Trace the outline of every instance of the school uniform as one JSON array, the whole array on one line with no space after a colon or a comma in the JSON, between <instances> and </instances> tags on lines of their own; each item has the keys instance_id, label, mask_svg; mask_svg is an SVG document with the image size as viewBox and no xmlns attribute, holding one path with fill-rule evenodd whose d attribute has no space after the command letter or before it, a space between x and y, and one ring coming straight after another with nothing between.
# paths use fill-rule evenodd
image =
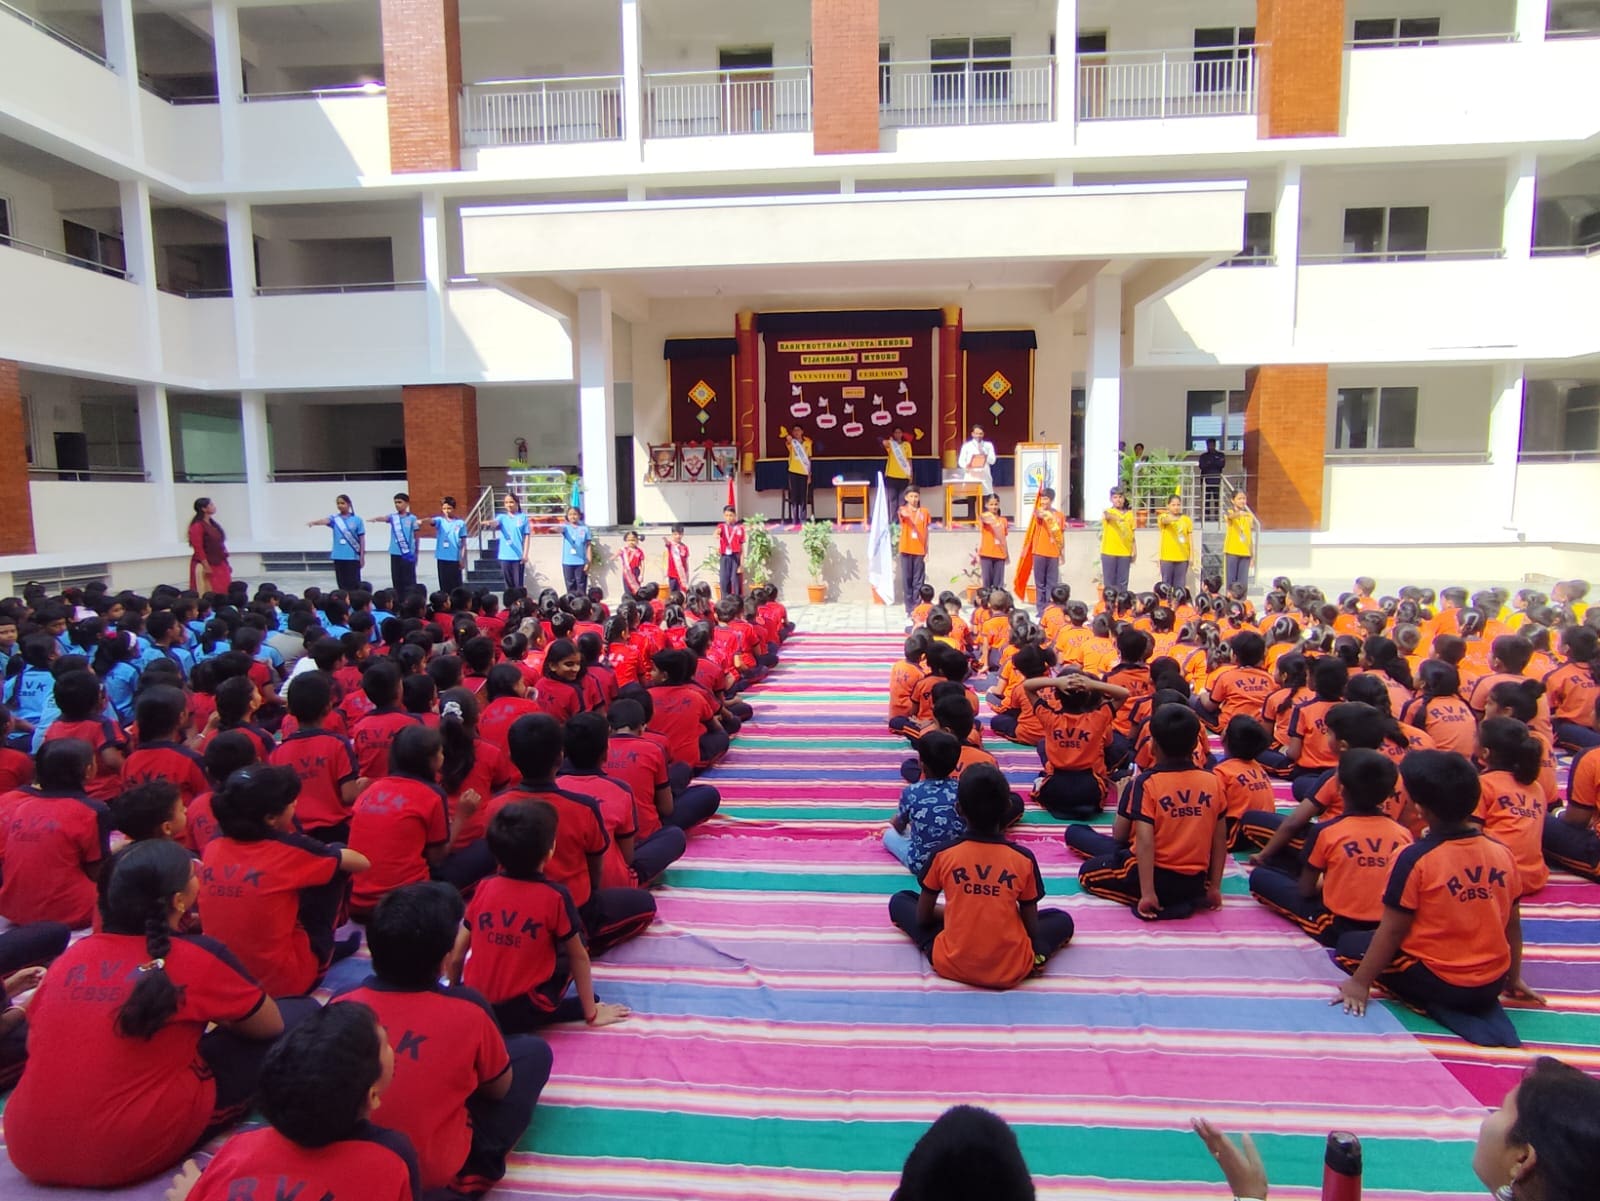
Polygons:
<instances>
[{"instance_id":1,"label":"school uniform","mask_svg":"<svg viewBox=\"0 0 1600 1201\"><path fill-rule=\"evenodd\" d=\"M806 518L812 469L813 441L805 436L797 440L791 436L785 439L787 454L787 482L789 499L792 513L796 522L803 522Z\"/></svg>"},{"instance_id":2,"label":"school uniform","mask_svg":"<svg viewBox=\"0 0 1600 1201\"><path fill-rule=\"evenodd\" d=\"M470 987L409 990L390 985L374 975L335 999L369 1005L385 1029L395 1057L394 1077L383 1095L379 1117L415 1149L422 1193L443 1189L473 1197L484 1192L505 1175L507 1156L526 1130L553 1063L549 1045L533 1036L505 1039L486 1000ZM510 1090L498 1101L482 1096L481 1088L511 1072Z\"/></svg>"},{"instance_id":3,"label":"school uniform","mask_svg":"<svg viewBox=\"0 0 1600 1201\"><path fill-rule=\"evenodd\" d=\"M710 728L718 714L715 704L705 691L689 684L679 685L661 685L651 689L653 712L648 728L666 736L670 761L685 763L696 769L707 767L729 749L729 737L723 730Z\"/></svg>"},{"instance_id":4,"label":"school uniform","mask_svg":"<svg viewBox=\"0 0 1600 1201\"><path fill-rule=\"evenodd\" d=\"M1040 507L1035 510L1028 529L1028 541L1033 563L1033 576L1036 595L1036 616L1041 615L1053 589L1059 583L1061 558L1064 548L1065 527L1063 518L1059 511Z\"/></svg>"},{"instance_id":5,"label":"school uniform","mask_svg":"<svg viewBox=\"0 0 1600 1201\"><path fill-rule=\"evenodd\" d=\"M1538 784L1521 785L1509 771L1486 771L1480 777L1480 801L1474 816L1487 834L1510 849L1516 861L1524 896L1538 892L1548 881L1550 873L1543 854L1543 833L1546 822L1546 803Z\"/></svg>"},{"instance_id":6,"label":"school uniform","mask_svg":"<svg viewBox=\"0 0 1600 1201\"><path fill-rule=\"evenodd\" d=\"M561 560L564 584L568 595L586 595L588 590L588 570L589 549L592 538L588 527L581 523L564 522L560 527L562 541Z\"/></svg>"},{"instance_id":7,"label":"school uniform","mask_svg":"<svg viewBox=\"0 0 1600 1201\"><path fill-rule=\"evenodd\" d=\"M473 764L455 790L447 796L447 812L459 812L461 796L470 791L478 793L480 806L471 817L460 821L450 848L451 853L464 850L472 843L484 837L487 831L486 807L484 803L497 792L515 782L519 777L507 754L499 747L478 737L474 742Z\"/></svg>"},{"instance_id":8,"label":"school uniform","mask_svg":"<svg viewBox=\"0 0 1600 1201\"><path fill-rule=\"evenodd\" d=\"M497 558L501 569L505 589L522 588L525 582L526 564L524 559L526 544L532 526L527 515L520 512L513 513L499 512L494 519L498 531Z\"/></svg>"},{"instance_id":9,"label":"school uniform","mask_svg":"<svg viewBox=\"0 0 1600 1201\"><path fill-rule=\"evenodd\" d=\"M744 591L742 568L742 556L746 541L746 530L741 521L719 523L717 529L717 542L719 561L719 585L722 596L742 596Z\"/></svg>"},{"instance_id":10,"label":"school uniform","mask_svg":"<svg viewBox=\"0 0 1600 1201\"><path fill-rule=\"evenodd\" d=\"M897 513L901 505L904 494L910 486L913 472L911 443L890 438L884 442L886 457L884 469L884 482L889 510Z\"/></svg>"},{"instance_id":11,"label":"school uniform","mask_svg":"<svg viewBox=\"0 0 1600 1201\"><path fill-rule=\"evenodd\" d=\"M338 587L346 591L360 588L360 577L363 539L365 535L365 526L362 518L354 514L347 516L335 514L327 518L331 535L331 548L330 555Z\"/></svg>"},{"instance_id":12,"label":"school uniform","mask_svg":"<svg viewBox=\"0 0 1600 1201\"><path fill-rule=\"evenodd\" d=\"M43 732L42 743L71 739L82 741L90 746L98 769L95 775L86 781L84 791L91 798L105 802L115 799L122 789L119 774L106 770L102 758L102 752L107 749L126 752L127 740L114 721L101 717L72 722L56 719Z\"/></svg>"},{"instance_id":13,"label":"school uniform","mask_svg":"<svg viewBox=\"0 0 1600 1201\"><path fill-rule=\"evenodd\" d=\"M1103 589L1109 590L1128 591L1135 546L1135 515L1131 509L1107 509L1103 516L1100 550Z\"/></svg>"},{"instance_id":14,"label":"school uniform","mask_svg":"<svg viewBox=\"0 0 1600 1201\"><path fill-rule=\"evenodd\" d=\"M435 534L435 545L436 566L440 590L449 593L462 586L463 572L463 549L468 526L464 519L437 515L431 519Z\"/></svg>"},{"instance_id":15,"label":"school uniform","mask_svg":"<svg viewBox=\"0 0 1600 1201\"><path fill-rule=\"evenodd\" d=\"M945 903L941 920L926 928L917 921L918 894L903 890L889 899L890 919L914 940L942 977L982 987L1005 990L1021 983L1035 970L1036 956L1047 956L1071 939L1075 927L1070 915L1057 909L1037 912L1037 939L1030 939L1017 906L1044 897L1043 880L1033 855L1024 848L998 837L968 836L935 854L920 880L923 890L943 893Z\"/></svg>"},{"instance_id":16,"label":"school uniform","mask_svg":"<svg viewBox=\"0 0 1600 1201\"><path fill-rule=\"evenodd\" d=\"M41 727L47 704L53 700L54 677L50 671L24 666L20 672L12 678L6 692L6 704L14 716L37 728ZM22 745L28 745L28 734L19 734L12 737L24 739Z\"/></svg>"},{"instance_id":17,"label":"school uniform","mask_svg":"<svg viewBox=\"0 0 1600 1201\"><path fill-rule=\"evenodd\" d=\"M1228 758L1218 763L1211 769L1221 785L1224 805L1224 817L1230 833L1230 849L1234 849L1238 836L1238 825L1248 812L1274 812L1276 807L1271 778L1260 762Z\"/></svg>"},{"instance_id":18,"label":"school uniform","mask_svg":"<svg viewBox=\"0 0 1600 1201\"><path fill-rule=\"evenodd\" d=\"M240 1039L221 1030L205 1036L208 1023L239 1022L259 1010L267 994L220 943L206 937L173 935L163 969L177 987L178 1011L148 1040L126 1038L115 1032L115 1017L150 958L143 936L99 933L75 942L51 967L29 1008L30 1060L3 1113L6 1151L16 1169L36 1184L106 1189L139 1181L176 1165L207 1131L244 1114L268 1043L257 1044L254 1056L241 1055Z\"/></svg>"},{"instance_id":19,"label":"school uniform","mask_svg":"<svg viewBox=\"0 0 1600 1201\"><path fill-rule=\"evenodd\" d=\"M24 787L33 781L34 774L34 764L33 757L25 752L9 748L0 748L0 793L12 791Z\"/></svg>"},{"instance_id":20,"label":"school uniform","mask_svg":"<svg viewBox=\"0 0 1600 1201\"><path fill-rule=\"evenodd\" d=\"M1477 719L1466 702L1457 696L1421 697L1409 702L1398 714L1400 721L1428 733L1438 749L1456 752L1470 759L1475 756L1477 745Z\"/></svg>"},{"instance_id":21,"label":"school uniform","mask_svg":"<svg viewBox=\"0 0 1600 1201\"><path fill-rule=\"evenodd\" d=\"M924 583L931 517L927 509L902 506L896 511L899 527L899 554L905 610L909 616L917 605L920 591Z\"/></svg>"},{"instance_id":22,"label":"school uniform","mask_svg":"<svg viewBox=\"0 0 1600 1201\"><path fill-rule=\"evenodd\" d=\"M348 839L351 808L342 799L342 787L361 775L355 749L348 739L320 727L298 729L273 749L268 761L274 766L287 767L294 771L301 784L296 804L296 819L303 831L321 841L344 841Z\"/></svg>"},{"instance_id":23,"label":"school uniform","mask_svg":"<svg viewBox=\"0 0 1600 1201\"><path fill-rule=\"evenodd\" d=\"M417 583L416 571L421 521L413 512L391 514L386 519L390 532L389 558L392 585L398 595L402 596ZM376 638L381 621L375 621L373 632Z\"/></svg>"},{"instance_id":24,"label":"school uniform","mask_svg":"<svg viewBox=\"0 0 1600 1201\"><path fill-rule=\"evenodd\" d=\"M444 792L435 784L410 777L384 776L373 781L356 800L353 808L349 846L371 860L372 868L354 878L350 900L351 914L364 918L386 893L405 885L429 879L425 850L448 841L448 822Z\"/></svg>"},{"instance_id":25,"label":"school uniform","mask_svg":"<svg viewBox=\"0 0 1600 1201\"><path fill-rule=\"evenodd\" d=\"M606 823L610 842L602 862L601 884L602 888L628 888L654 883L686 850L686 835L682 829L664 826L648 836L640 837L637 827L636 803L631 787L598 771L582 772L565 767L554 780L557 788L594 798ZM632 866L624 860L619 845L622 839L634 839Z\"/></svg>"},{"instance_id":26,"label":"school uniform","mask_svg":"<svg viewBox=\"0 0 1600 1201\"><path fill-rule=\"evenodd\" d=\"M188 1201L266 1201L270 1198L332 1198L357 1195L365 1201L422 1201L415 1152L404 1134L363 1120L349 1137L318 1148L301 1147L268 1126L232 1136L212 1159L189 1195ZM387 1120L388 1094L383 1103Z\"/></svg>"},{"instance_id":27,"label":"school uniform","mask_svg":"<svg viewBox=\"0 0 1600 1201\"><path fill-rule=\"evenodd\" d=\"M1005 570L1009 557L1007 540L1008 522L1004 517L985 513L981 517L978 555L980 571L981 587L986 592L1006 587Z\"/></svg>"},{"instance_id":28,"label":"school uniform","mask_svg":"<svg viewBox=\"0 0 1600 1201\"><path fill-rule=\"evenodd\" d=\"M397 708L374 709L354 723L351 734L351 741L357 756L360 774L371 780L388 774L390 746L401 730L423 724L419 716Z\"/></svg>"},{"instance_id":29,"label":"school uniform","mask_svg":"<svg viewBox=\"0 0 1600 1201\"><path fill-rule=\"evenodd\" d=\"M346 898L348 879L340 870L340 850L299 834L279 834L265 840L246 842L220 836L205 846L199 871L200 899L207 934L225 944L271 996L308 995L331 961L335 929Z\"/></svg>"},{"instance_id":30,"label":"school uniform","mask_svg":"<svg viewBox=\"0 0 1600 1201\"><path fill-rule=\"evenodd\" d=\"M1224 541L1225 587L1231 588L1235 584L1248 586L1249 567L1253 551L1252 545L1255 520L1252 514L1234 509L1226 514L1226 532Z\"/></svg>"},{"instance_id":31,"label":"school uniform","mask_svg":"<svg viewBox=\"0 0 1600 1201\"><path fill-rule=\"evenodd\" d=\"M1191 916L1202 903L1208 885L1214 834L1225 810L1220 783L1212 773L1187 766L1171 767L1158 766L1136 777L1123 800L1123 807L1132 822L1151 826L1155 843L1154 886L1164 920ZM1142 893L1135 851L1129 846L1087 860L1080 868L1079 881L1086 892L1136 907Z\"/></svg>"},{"instance_id":32,"label":"school uniform","mask_svg":"<svg viewBox=\"0 0 1600 1201\"><path fill-rule=\"evenodd\" d=\"M1186 588L1192 553L1191 545L1193 532L1193 521L1186 513L1160 525L1158 561L1161 582L1172 588Z\"/></svg>"},{"instance_id":33,"label":"school uniform","mask_svg":"<svg viewBox=\"0 0 1600 1201\"><path fill-rule=\"evenodd\" d=\"M1259 667L1230 666L1218 671L1205 688L1211 701L1218 706L1217 725L1224 733L1233 719L1242 715L1253 716L1259 713L1265 700L1277 687L1271 675Z\"/></svg>"},{"instance_id":34,"label":"school uniform","mask_svg":"<svg viewBox=\"0 0 1600 1201\"><path fill-rule=\"evenodd\" d=\"M640 837L648 837L665 825L688 831L710 818L720 807L720 794L714 786L702 784L690 785L674 796L672 812L664 818L659 815L655 801L657 790L663 786L671 787L669 766L665 750L647 737L613 733L609 741L607 758L604 768L606 774L629 785L636 798L636 826Z\"/></svg>"},{"instance_id":35,"label":"school uniform","mask_svg":"<svg viewBox=\"0 0 1600 1201\"><path fill-rule=\"evenodd\" d=\"M77 930L91 925L96 908L96 883L86 874L88 867L110 856L111 817L108 806L80 792L41 791L24 798L11 809L0 831L0 858L5 866L0 883L0 916L16 926L39 922L61 922Z\"/></svg>"},{"instance_id":36,"label":"school uniform","mask_svg":"<svg viewBox=\"0 0 1600 1201\"><path fill-rule=\"evenodd\" d=\"M1587 663L1566 662L1542 677L1556 741L1571 749L1580 750L1600 744L1600 732L1596 728L1596 703L1600 698L1600 683Z\"/></svg>"},{"instance_id":37,"label":"school uniform","mask_svg":"<svg viewBox=\"0 0 1600 1201\"><path fill-rule=\"evenodd\" d=\"M531 1030L553 1022L582 1020L583 1015L579 998L567 995L572 982L566 946L574 936L583 937L584 924L568 890L544 875L519 880L499 873L483 881L467 908L465 923L471 939L462 982L488 1000L503 1028L515 1031Z\"/></svg>"},{"instance_id":38,"label":"school uniform","mask_svg":"<svg viewBox=\"0 0 1600 1201\"><path fill-rule=\"evenodd\" d=\"M1315 828L1308 837L1301 859L1301 870L1291 874L1269 866L1256 867L1249 878L1251 893L1259 902L1293 922L1322 945L1333 949L1348 932L1376 929L1382 915L1384 890L1399 852L1413 843L1413 837L1404 827L1383 814L1345 814ZM1306 898L1300 891L1300 877L1306 867L1322 874L1321 897Z\"/></svg>"},{"instance_id":39,"label":"school uniform","mask_svg":"<svg viewBox=\"0 0 1600 1201\"><path fill-rule=\"evenodd\" d=\"M1042 747L1045 764L1043 779L1034 791L1034 800L1058 819L1083 821L1100 813L1107 791L1107 754L1110 744L1114 719L1113 707L1106 703L1086 713L1063 713L1047 702L1033 699L1028 709L1042 731Z\"/></svg>"}]
</instances>

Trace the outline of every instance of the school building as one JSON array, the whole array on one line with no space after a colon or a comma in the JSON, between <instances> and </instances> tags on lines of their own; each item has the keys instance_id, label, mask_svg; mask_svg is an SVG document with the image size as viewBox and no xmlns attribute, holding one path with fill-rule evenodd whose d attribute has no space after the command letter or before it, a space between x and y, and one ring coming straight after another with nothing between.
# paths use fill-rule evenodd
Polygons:
<instances>
[{"instance_id":1,"label":"school building","mask_svg":"<svg viewBox=\"0 0 1600 1201\"><path fill-rule=\"evenodd\" d=\"M1600 572L1590 506L1600 487L1600 2L1589 0L642 0L0 0L0 576L47 583L95 573L132 587L181 576L192 499L211 495L245 579L326 551L326 532L305 529L343 491L369 516L404 488L426 514L447 491L467 507L506 483L509 461L579 472L591 525L716 521L732 464L743 513L780 514L781 429L803 416L816 442L816 508L833 513L831 478L875 471L875 438L903 423L932 490L975 420L999 436L995 479L1006 495L1018 442L1061 445L1064 508L1095 518L1118 471L1118 443L1183 454L1217 436L1262 519L1261 569L1309 578L1514 579ZM1069 555L1091 562L1093 530L1075 534Z\"/></svg>"}]
</instances>

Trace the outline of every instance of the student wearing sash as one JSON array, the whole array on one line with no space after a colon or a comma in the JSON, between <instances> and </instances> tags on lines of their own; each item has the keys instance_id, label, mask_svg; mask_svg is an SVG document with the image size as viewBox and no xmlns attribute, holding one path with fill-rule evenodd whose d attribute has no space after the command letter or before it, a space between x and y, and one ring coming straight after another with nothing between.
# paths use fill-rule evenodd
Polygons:
<instances>
[{"instance_id":1,"label":"student wearing sash","mask_svg":"<svg viewBox=\"0 0 1600 1201\"><path fill-rule=\"evenodd\" d=\"M505 588L524 588L529 547L530 520L522 511L519 498L510 492L505 496L503 511L496 516L498 535L498 558Z\"/></svg>"},{"instance_id":2,"label":"student wearing sash","mask_svg":"<svg viewBox=\"0 0 1600 1201\"><path fill-rule=\"evenodd\" d=\"M462 586L463 552L467 528L466 520L455 516L456 502L454 497L446 495L441 501L441 513L432 518L436 541L436 563L440 590L449 593Z\"/></svg>"},{"instance_id":3,"label":"student wearing sash","mask_svg":"<svg viewBox=\"0 0 1600 1201\"><path fill-rule=\"evenodd\" d=\"M342 493L336 497L337 512L332 516L307 522L308 526L329 526L332 534L331 556L338 588L348 591L359 588L366 551L364 521L354 513L352 501L348 495Z\"/></svg>"},{"instance_id":4,"label":"student wearing sash","mask_svg":"<svg viewBox=\"0 0 1600 1201\"><path fill-rule=\"evenodd\" d=\"M1123 488L1119 485L1111 489L1109 506L1103 513L1101 549L1102 585L1104 591L1128 591L1132 564L1136 560L1135 517Z\"/></svg>"},{"instance_id":5,"label":"student wearing sash","mask_svg":"<svg viewBox=\"0 0 1600 1201\"><path fill-rule=\"evenodd\" d=\"M1225 585L1230 588L1235 584L1248 586L1249 568L1254 551L1255 515L1248 505L1244 489L1233 492L1231 507L1225 515L1226 527L1224 558L1226 569Z\"/></svg>"},{"instance_id":6,"label":"student wearing sash","mask_svg":"<svg viewBox=\"0 0 1600 1201\"><path fill-rule=\"evenodd\" d=\"M887 490L888 509L892 512L898 512L903 500L904 493L911 483L912 473L911 445L906 439L904 430L898 426L893 429L891 437L882 443L887 453L884 477Z\"/></svg>"},{"instance_id":7,"label":"student wearing sash","mask_svg":"<svg viewBox=\"0 0 1600 1201\"><path fill-rule=\"evenodd\" d=\"M399 598L403 598L409 589L414 588L417 582L416 573L420 519L411 511L408 493L400 492L393 496L394 514L374 518L372 522L389 524L390 530L390 546L389 551L392 585Z\"/></svg>"},{"instance_id":8,"label":"student wearing sash","mask_svg":"<svg viewBox=\"0 0 1600 1201\"><path fill-rule=\"evenodd\" d=\"M812 467L812 440L806 437L802 428L796 426L786 431L779 431L785 435L788 452L788 487L791 509L797 522L802 522L806 519Z\"/></svg>"},{"instance_id":9,"label":"student wearing sash","mask_svg":"<svg viewBox=\"0 0 1600 1201\"><path fill-rule=\"evenodd\" d=\"M719 584L722 597L742 596L744 592L742 569L742 555L745 543L745 530L737 515L737 511L731 504L723 507L723 519L717 528L717 539L719 558Z\"/></svg>"},{"instance_id":10,"label":"student wearing sash","mask_svg":"<svg viewBox=\"0 0 1600 1201\"><path fill-rule=\"evenodd\" d=\"M562 567L565 587L568 595L586 595L588 591L588 564L592 534L584 522L581 511L575 507L568 508L565 521L561 528L562 542Z\"/></svg>"},{"instance_id":11,"label":"student wearing sash","mask_svg":"<svg viewBox=\"0 0 1600 1201\"><path fill-rule=\"evenodd\" d=\"M640 536L636 531L630 530L624 534L624 544L617 556L620 566L623 588L626 597L634 597L642 587L642 573L645 555Z\"/></svg>"}]
</instances>

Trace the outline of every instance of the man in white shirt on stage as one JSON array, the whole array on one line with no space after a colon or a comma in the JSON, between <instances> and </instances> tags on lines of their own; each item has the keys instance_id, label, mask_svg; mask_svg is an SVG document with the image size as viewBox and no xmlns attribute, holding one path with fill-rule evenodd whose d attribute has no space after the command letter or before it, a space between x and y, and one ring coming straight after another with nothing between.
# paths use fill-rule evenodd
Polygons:
<instances>
[{"instance_id":1,"label":"man in white shirt on stage","mask_svg":"<svg viewBox=\"0 0 1600 1201\"><path fill-rule=\"evenodd\" d=\"M994 492L992 469L996 454L994 444L985 439L982 426L973 426L969 439L961 447L958 454L958 466L968 480L981 482L986 496Z\"/></svg>"}]
</instances>

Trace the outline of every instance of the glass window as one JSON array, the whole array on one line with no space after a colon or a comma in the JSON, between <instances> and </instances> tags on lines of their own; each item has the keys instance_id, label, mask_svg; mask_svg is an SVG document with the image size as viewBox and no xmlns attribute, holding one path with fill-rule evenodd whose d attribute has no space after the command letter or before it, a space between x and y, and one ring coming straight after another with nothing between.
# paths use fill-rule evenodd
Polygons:
<instances>
[{"instance_id":1,"label":"glass window","mask_svg":"<svg viewBox=\"0 0 1600 1201\"><path fill-rule=\"evenodd\" d=\"M86 399L81 403L80 414L86 445L89 467L94 468L137 470L143 467L138 425L137 401L132 398L111 397L97 400Z\"/></svg>"},{"instance_id":2,"label":"glass window","mask_svg":"<svg viewBox=\"0 0 1600 1201\"><path fill-rule=\"evenodd\" d=\"M1195 29L1193 37L1194 59L1192 87L1198 94L1233 90L1248 84L1250 71L1236 68L1236 62L1247 59L1254 53L1253 46L1256 31L1254 27L1211 27Z\"/></svg>"},{"instance_id":3,"label":"glass window","mask_svg":"<svg viewBox=\"0 0 1600 1201\"><path fill-rule=\"evenodd\" d=\"M1391 18L1356 19L1353 28L1353 41L1364 46L1412 46L1437 44L1443 21L1438 17Z\"/></svg>"},{"instance_id":4,"label":"glass window","mask_svg":"<svg viewBox=\"0 0 1600 1201\"><path fill-rule=\"evenodd\" d=\"M1335 450L1359 450L1368 448L1370 430L1376 407L1376 390L1368 388L1339 389L1335 421Z\"/></svg>"},{"instance_id":5,"label":"glass window","mask_svg":"<svg viewBox=\"0 0 1600 1201\"><path fill-rule=\"evenodd\" d=\"M1415 449L1418 389L1414 387L1388 387L1384 388L1347 388L1339 390L1335 416L1334 449L1339 450L1392 450Z\"/></svg>"},{"instance_id":6,"label":"glass window","mask_svg":"<svg viewBox=\"0 0 1600 1201\"><path fill-rule=\"evenodd\" d=\"M1398 24L1398 40L1401 45L1428 45L1437 44L1442 24L1441 19L1437 17L1428 18L1401 18Z\"/></svg>"},{"instance_id":7,"label":"glass window","mask_svg":"<svg viewBox=\"0 0 1600 1201\"><path fill-rule=\"evenodd\" d=\"M1239 264L1270 264L1273 259L1273 213L1269 211L1246 212L1243 241L1241 253L1232 261Z\"/></svg>"},{"instance_id":8,"label":"glass window","mask_svg":"<svg viewBox=\"0 0 1600 1201\"><path fill-rule=\"evenodd\" d=\"M1350 208L1345 210L1343 251L1347 261L1378 259L1393 261L1425 258L1427 250L1430 209L1426 206L1403 206L1387 209L1379 207Z\"/></svg>"},{"instance_id":9,"label":"glass window","mask_svg":"<svg viewBox=\"0 0 1600 1201\"><path fill-rule=\"evenodd\" d=\"M1354 41L1360 43L1391 43L1395 40L1398 24L1396 18L1377 18L1375 19L1357 19L1354 23Z\"/></svg>"},{"instance_id":10,"label":"glass window","mask_svg":"<svg viewBox=\"0 0 1600 1201\"><path fill-rule=\"evenodd\" d=\"M1224 452L1230 454L1242 453L1243 447L1246 394L1241 390L1191 390L1186 395L1186 444L1191 451L1204 452L1207 439L1216 439Z\"/></svg>"},{"instance_id":11,"label":"glass window","mask_svg":"<svg viewBox=\"0 0 1600 1201\"><path fill-rule=\"evenodd\" d=\"M0 245L9 245L12 229L11 202L8 197L0 196Z\"/></svg>"},{"instance_id":12,"label":"glass window","mask_svg":"<svg viewBox=\"0 0 1600 1201\"><path fill-rule=\"evenodd\" d=\"M1384 212L1383 208L1352 208L1345 210L1343 248L1346 256L1368 256L1377 254L1383 247Z\"/></svg>"},{"instance_id":13,"label":"glass window","mask_svg":"<svg viewBox=\"0 0 1600 1201\"><path fill-rule=\"evenodd\" d=\"M1567 379L1563 380L1527 380L1521 434L1521 452L1526 455L1561 455L1592 456L1600 451L1600 381Z\"/></svg>"},{"instance_id":14,"label":"glass window","mask_svg":"<svg viewBox=\"0 0 1600 1201\"><path fill-rule=\"evenodd\" d=\"M879 49L879 71L880 105L888 105L892 103L892 45L888 42L880 42Z\"/></svg>"},{"instance_id":15,"label":"glass window","mask_svg":"<svg viewBox=\"0 0 1600 1201\"><path fill-rule=\"evenodd\" d=\"M1377 418L1377 449L1411 449L1415 447L1418 398L1418 389L1413 386L1381 389Z\"/></svg>"},{"instance_id":16,"label":"glass window","mask_svg":"<svg viewBox=\"0 0 1600 1201\"><path fill-rule=\"evenodd\" d=\"M1391 208L1388 212L1387 250L1394 259L1420 259L1426 256L1430 210L1425 206Z\"/></svg>"}]
</instances>

